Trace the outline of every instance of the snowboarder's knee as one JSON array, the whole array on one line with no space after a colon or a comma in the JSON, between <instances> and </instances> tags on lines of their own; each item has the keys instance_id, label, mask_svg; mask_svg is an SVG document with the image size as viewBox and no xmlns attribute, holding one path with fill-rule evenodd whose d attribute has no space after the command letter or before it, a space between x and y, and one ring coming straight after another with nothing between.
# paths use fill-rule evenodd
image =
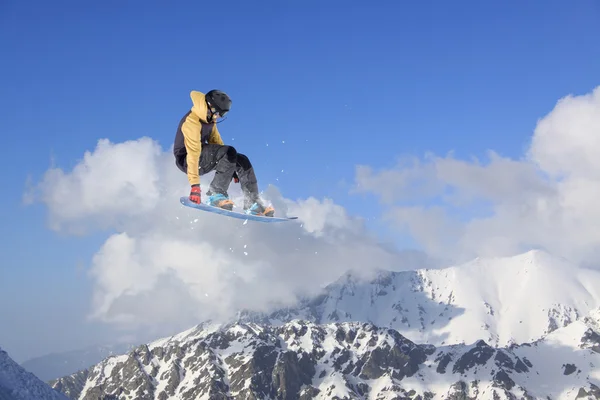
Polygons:
<instances>
[{"instance_id":1,"label":"snowboarder's knee","mask_svg":"<svg viewBox=\"0 0 600 400\"><path fill-rule=\"evenodd\" d=\"M228 145L224 145L220 150L220 156L217 158L221 159L225 158L228 162L235 163L237 158L237 153L236 149L232 146Z\"/></svg>"},{"instance_id":2,"label":"snowboarder's knee","mask_svg":"<svg viewBox=\"0 0 600 400\"><path fill-rule=\"evenodd\" d=\"M239 153L237 153L237 162L240 167L244 170L247 170L251 168L252 167L251 163L249 159L246 155Z\"/></svg>"}]
</instances>

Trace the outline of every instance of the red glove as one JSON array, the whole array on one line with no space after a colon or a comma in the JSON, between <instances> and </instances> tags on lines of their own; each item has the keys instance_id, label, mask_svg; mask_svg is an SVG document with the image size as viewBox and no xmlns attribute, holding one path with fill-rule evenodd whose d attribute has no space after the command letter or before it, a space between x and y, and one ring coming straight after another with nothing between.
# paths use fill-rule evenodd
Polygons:
<instances>
[{"instance_id":1,"label":"red glove","mask_svg":"<svg viewBox=\"0 0 600 400\"><path fill-rule=\"evenodd\" d=\"M199 204L201 203L201 192L199 183L191 186L191 190L189 198L190 201L194 203Z\"/></svg>"}]
</instances>

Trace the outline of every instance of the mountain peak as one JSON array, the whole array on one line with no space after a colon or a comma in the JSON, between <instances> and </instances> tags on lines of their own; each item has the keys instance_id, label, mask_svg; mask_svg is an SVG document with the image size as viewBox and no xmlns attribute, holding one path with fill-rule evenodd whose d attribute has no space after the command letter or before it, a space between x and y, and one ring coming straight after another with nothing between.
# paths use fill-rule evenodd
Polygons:
<instances>
[{"instance_id":1,"label":"mountain peak","mask_svg":"<svg viewBox=\"0 0 600 400\"><path fill-rule=\"evenodd\" d=\"M452 268L487 268L491 270L500 269L503 271L510 271L528 266L531 266L543 269L558 270L570 270L579 268L578 266L570 262L566 259L562 257L554 255L542 249L533 249L526 252L510 256L494 257L477 257L470 261L460 265L453 266Z\"/></svg>"},{"instance_id":2,"label":"mountain peak","mask_svg":"<svg viewBox=\"0 0 600 400\"><path fill-rule=\"evenodd\" d=\"M27 400L69 400L63 394L53 389L31 373L24 369L11 359L7 352L0 348L0 399Z\"/></svg>"},{"instance_id":3,"label":"mountain peak","mask_svg":"<svg viewBox=\"0 0 600 400\"><path fill-rule=\"evenodd\" d=\"M378 270L368 279L356 277L353 273L347 273L325 288L320 295L303 301L296 307L283 308L269 314L249 313L240 316L239 322L252 321L279 325L298 318L319 323L354 321L365 321L396 329L413 341L437 345L469 343L482 339L497 346L533 341L586 315L600 304L600 272L582 268L542 250L533 250L516 256L475 259L462 265L436 269L420 269L402 272Z\"/></svg>"}]
</instances>

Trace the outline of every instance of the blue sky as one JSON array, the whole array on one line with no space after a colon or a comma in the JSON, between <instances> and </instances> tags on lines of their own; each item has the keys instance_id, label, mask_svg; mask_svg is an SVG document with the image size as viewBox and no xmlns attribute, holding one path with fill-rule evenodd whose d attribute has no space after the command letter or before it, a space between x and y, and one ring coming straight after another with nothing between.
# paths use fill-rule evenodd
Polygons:
<instances>
[{"instance_id":1,"label":"blue sky","mask_svg":"<svg viewBox=\"0 0 600 400\"><path fill-rule=\"evenodd\" d=\"M103 137L118 142L150 135L168 151L180 118L190 107L189 91L219 88L229 93L234 103L228 119L219 126L224 140L249 156L256 169L261 187L274 182L288 199L330 196L351 213L373 218L379 213L373 197L348 195L357 163L389 169L402 154L421 156L429 151L442 155L453 150L458 158L483 157L490 148L507 157L519 158L528 144L537 121L564 95L586 93L599 83L600 55L598 48L600 6L593 0L533 2L316 2L229 2L226 6L191 1L171 2L24 2L8 0L0 4L0 45L4 62L0 64L3 153L0 159L2 238L0 248L4 256L0 289L0 342L17 360L85 344L101 337L102 328L81 322L89 304L90 284L78 269L79 263L87 263L107 236L102 233L82 238L64 235L47 230L44 206L22 206L22 197L29 177L37 181L52 163L68 171ZM70 334L59 340L60 331L85 327L76 343Z\"/></svg>"}]
</instances>

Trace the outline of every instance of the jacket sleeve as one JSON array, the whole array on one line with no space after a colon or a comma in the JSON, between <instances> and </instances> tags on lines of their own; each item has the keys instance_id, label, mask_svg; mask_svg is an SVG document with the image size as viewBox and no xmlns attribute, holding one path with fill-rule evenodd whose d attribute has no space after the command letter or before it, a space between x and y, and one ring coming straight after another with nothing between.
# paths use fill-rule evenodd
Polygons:
<instances>
[{"instance_id":1,"label":"jacket sleeve","mask_svg":"<svg viewBox=\"0 0 600 400\"><path fill-rule=\"evenodd\" d=\"M213 125L213 126L209 140L209 143L224 145L224 143L221 137L216 124Z\"/></svg>"},{"instance_id":2,"label":"jacket sleeve","mask_svg":"<svg viewBox=\"0 0 600 400\"><path fill-rule=\"evenodd\" d=\"M181 129L183 134L185 147L186 147L187 155L186 159L187 163L187 175L190 185L198 184L200 183L199 170L199 160L202 147L200 138L201 132L201 126L199 121L195 119L194 113L190 113L182 125Z\"/></svg>"}]
</instances>

